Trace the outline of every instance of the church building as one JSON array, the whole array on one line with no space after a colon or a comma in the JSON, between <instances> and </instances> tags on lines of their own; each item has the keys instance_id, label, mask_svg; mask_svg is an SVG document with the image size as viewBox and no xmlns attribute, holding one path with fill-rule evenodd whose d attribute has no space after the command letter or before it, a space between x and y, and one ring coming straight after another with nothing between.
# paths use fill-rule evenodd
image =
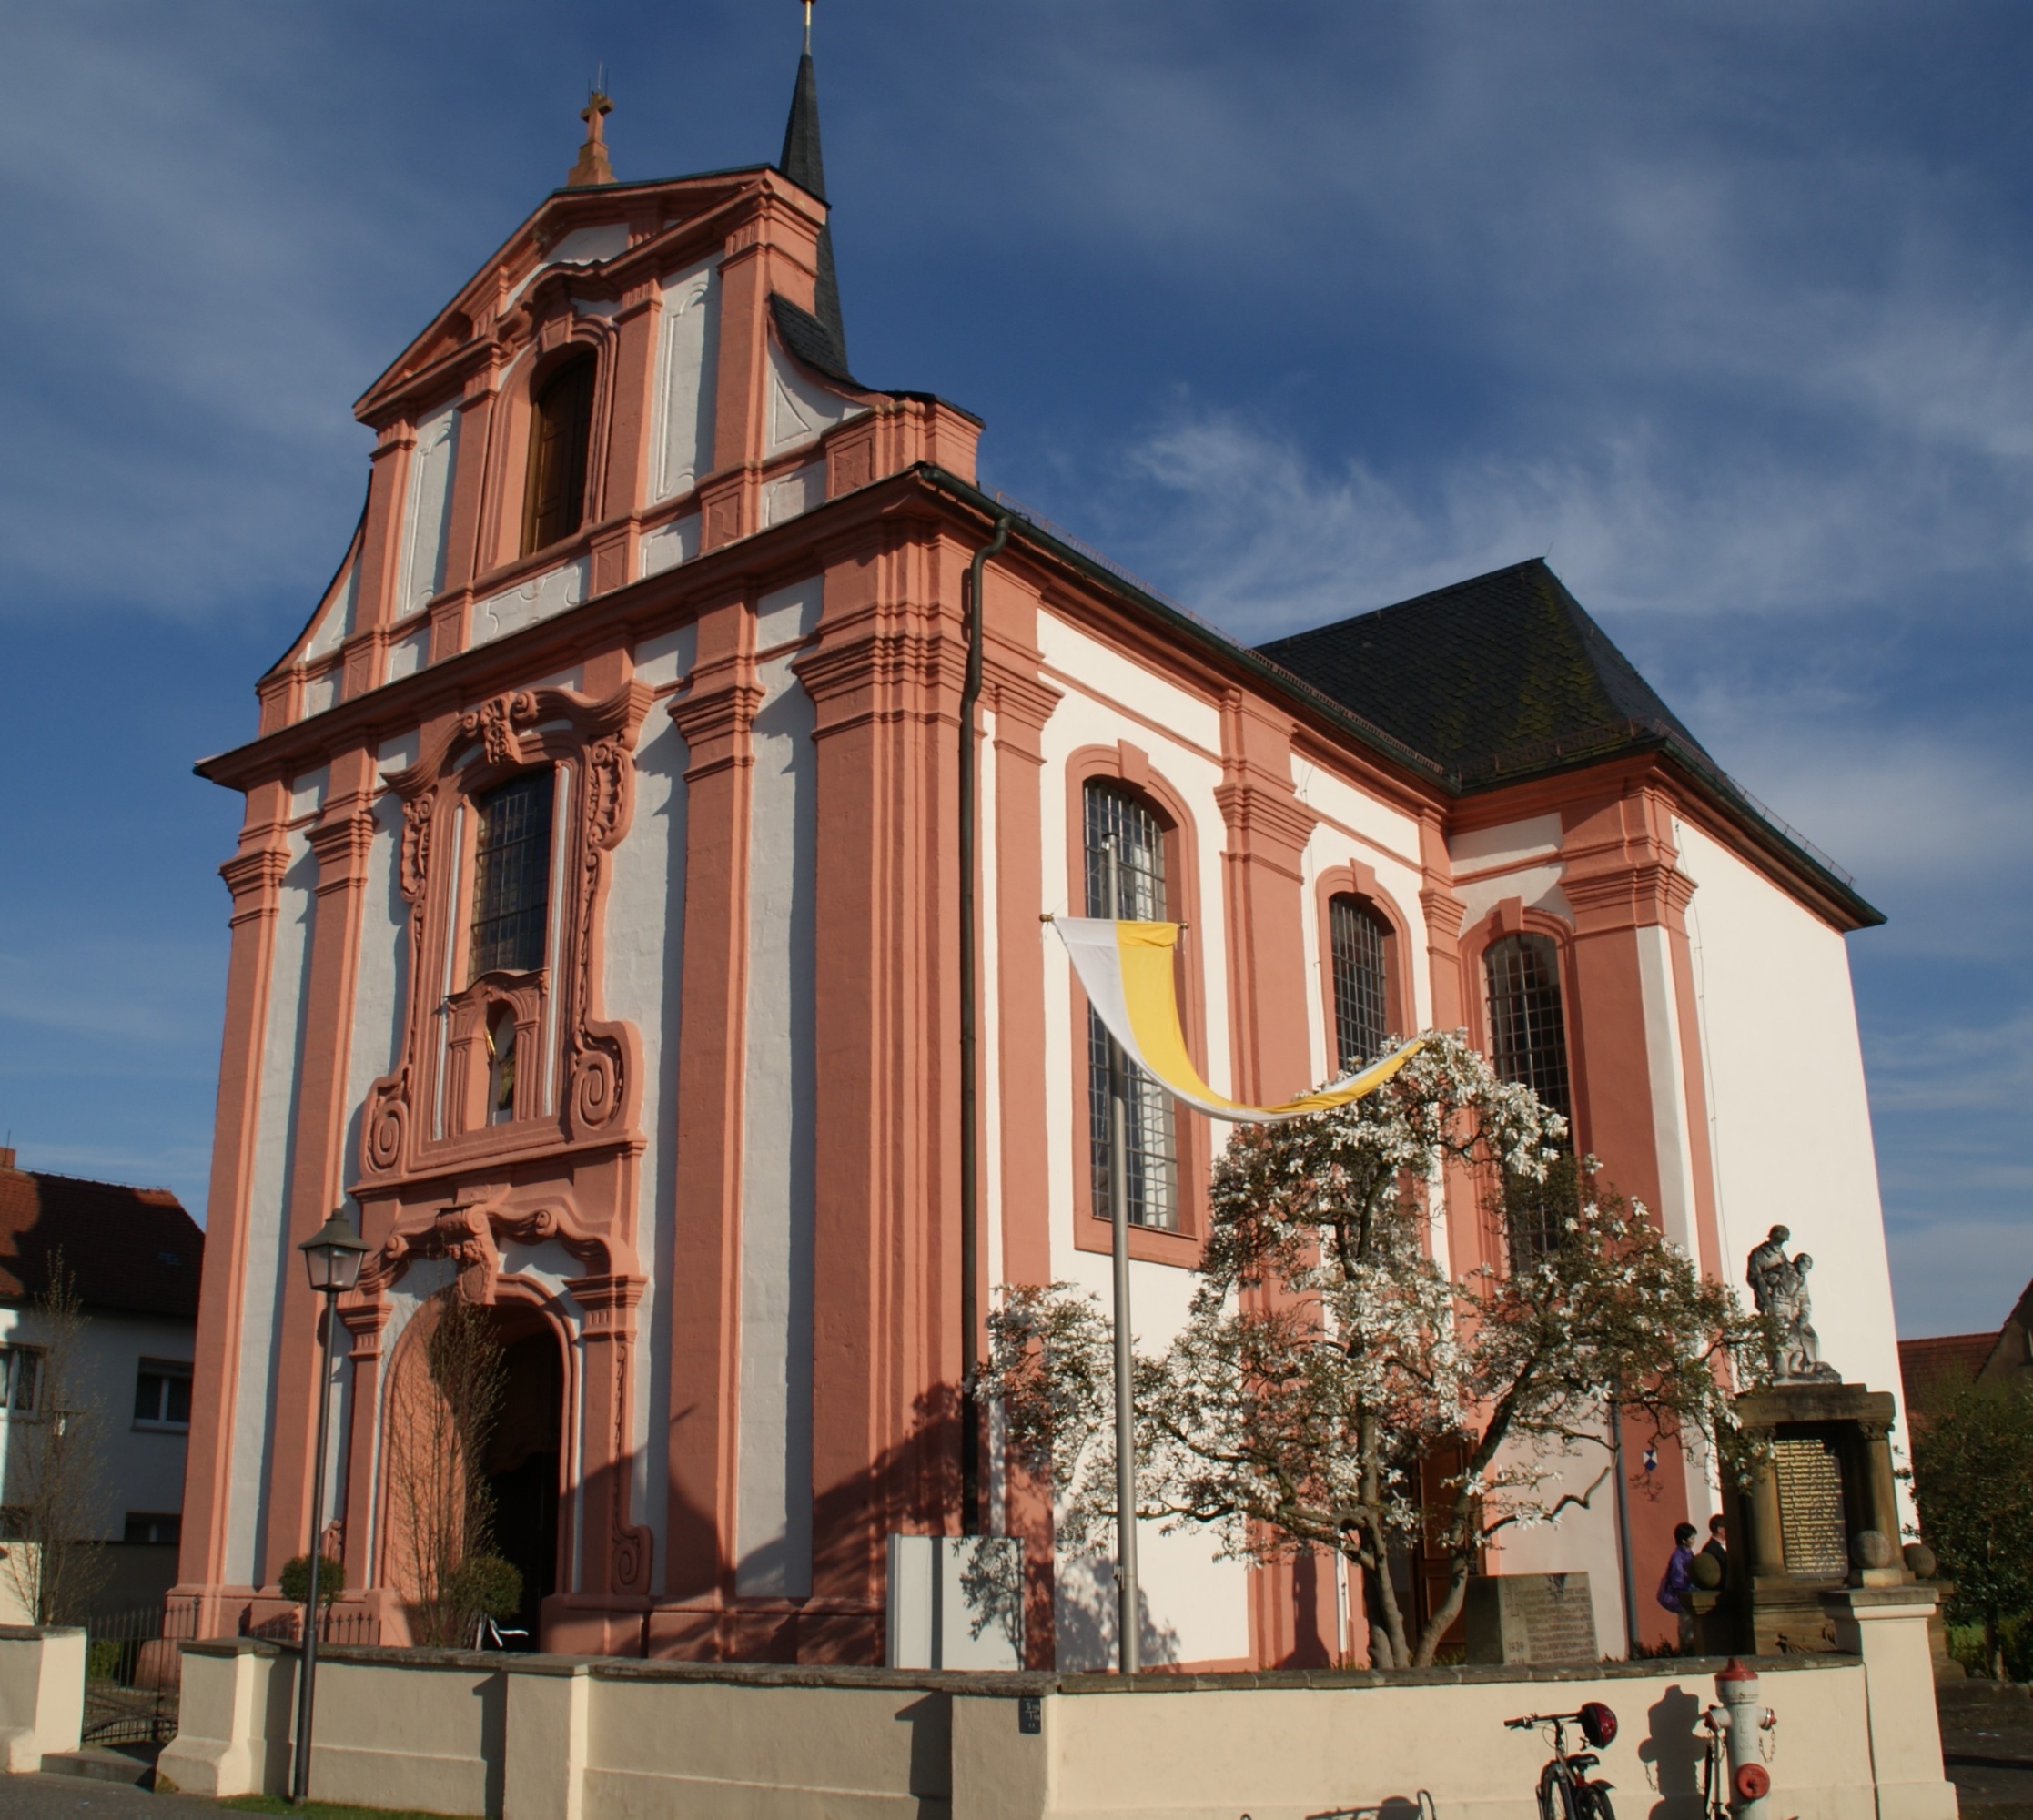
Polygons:
<instances>
[{"instance_id":1,"label":"church building","mask_svg":"<svg viewBox=\"0 0 2033 1820\"><path fill-rule=\"evenodd\" d=\"M345 1563L347 1635L408 1641L402 1500L389 1433L433 1297L454 1282L505 1347L508 1405L483 1465L542 1648L652 1658L882 1663L889 1538L983 1532L1022 1539L1030 1664L1097 1668L1112 1657L1107 1562L1055 1552L1048 1511L962 1414L962 1385L998 1284L1108 1284L1110 1172L1128 1176L1138 1329L1150 1346L1183 1318L1208 1221L1207 1176L1225 1132L1139 1085L1120 1157L1106 1113L1108 1058L1047 914L1097 915L1109 842L1135 913L1183 924L1177 979L1188 1046L1203 1078L1239 1101L1275 1103L1421 1027L1464 1028L1511 1077L1530 1082L1706 1271L1742 1286L1745 1254L1777 1221L1814 1253L1822 1353L1850 1380L1897 1387L1891 1294L1845 936L1881 920L1845 875L1735 786L1543 562L1533 561L1252 650L977 483L979 418L926 392L875 389L854 376L836 278L809 46L778 164L656 180L616 179L595 95L579 161L357 402L374 443L365 507L331 584L258 688L258 734L200 769L246 802L227 880L231 942L177 1592L204 1636L281 1618L280 1573L317 1532ZM1148 1524L1141 1542L1147 1665L1231 1669L1359 1658L1365 1628L1332 1564L1249 1567ZM1672 1625L1652 1599L1675 1522L1718 1508L1706 1471L1666 1447L1632 1467L1627 1548L1607 1499L1492 1551L1490 1571L1588 1570L1603 1647ZM340 1299L327 1508L311 1512L321 1314L295 1249L341 1206L371 1247L359 1288ZM1454 1269L1503 1265L1502 1236L1471 1206L1450 1208L1442 1238ZM981 671L970 688L968 617L978 598Z\"/></svg>"}]
</instances>

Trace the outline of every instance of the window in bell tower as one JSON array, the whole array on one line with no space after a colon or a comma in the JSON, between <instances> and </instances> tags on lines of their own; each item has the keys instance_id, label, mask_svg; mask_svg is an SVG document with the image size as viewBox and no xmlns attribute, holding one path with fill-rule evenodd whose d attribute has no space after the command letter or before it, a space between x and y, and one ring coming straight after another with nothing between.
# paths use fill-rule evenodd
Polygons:
<instances>
[{"instance_id":1,"label":"window in bell tower","mask_svg":"<svg viewBox=\"0 0 2033 1820\"><path fill-rule=\"evenodd\" d=\"M525 555L575 533L583 521L597 366L590 354L572 359L550 376L534 399L526 486L522 551Z\"/></svg>"}]
</instances>

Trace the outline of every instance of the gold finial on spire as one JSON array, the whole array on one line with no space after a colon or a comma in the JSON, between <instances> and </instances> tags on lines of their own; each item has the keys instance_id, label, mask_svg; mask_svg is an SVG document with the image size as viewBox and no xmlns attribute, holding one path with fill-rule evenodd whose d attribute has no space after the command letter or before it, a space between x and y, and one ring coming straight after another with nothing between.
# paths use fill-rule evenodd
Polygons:
<instances>
[{"instance_id":1,"label":"gold finial on spire","mask_svg":"<svg viewBox=\"0 0 2033 1820\"><path fill-rule=\"evenodd\" d=\"M604 69L590 92L588 103L580 116L586 124L588 133L566 180L566 187L571 187L613 184L616 180L603 139L603 119L612 109L612 104L604 91Z\"/></svg>"},{"instance_id":2,"label":"gold finial on spire","mask_svg":"<svg viewBox=\"0 0 2033 1820\"><path fill-rule=\"evenodd\" d=\"M812 47L812 23L814 0L803 0L804 24L804 53L809 56Z\"/></svg>"}]
</instances>

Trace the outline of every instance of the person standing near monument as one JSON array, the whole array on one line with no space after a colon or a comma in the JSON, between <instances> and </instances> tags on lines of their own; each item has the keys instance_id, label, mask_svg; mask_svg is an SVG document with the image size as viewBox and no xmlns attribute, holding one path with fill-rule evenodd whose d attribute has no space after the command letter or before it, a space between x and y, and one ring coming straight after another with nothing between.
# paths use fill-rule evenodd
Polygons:
<instances>
[{"instance_id":1,"label":"person standing near monument","mask_svg":"<svg viewBox=\"0 0 2033 1820\"><path fill-rule=\"evenodd\" d=\"M1656 1594L1659 1604L1679 1617L1682 1649L1691 1647L1694 1629L1694 1616L1688 1596L1693 1589L1692 1569L1694 1554L1693 1544L1698 1532L1693 1524L1684 1522L1676 1525L1674 1535L1674 1546Z\"/></svg>"}]
</instances>

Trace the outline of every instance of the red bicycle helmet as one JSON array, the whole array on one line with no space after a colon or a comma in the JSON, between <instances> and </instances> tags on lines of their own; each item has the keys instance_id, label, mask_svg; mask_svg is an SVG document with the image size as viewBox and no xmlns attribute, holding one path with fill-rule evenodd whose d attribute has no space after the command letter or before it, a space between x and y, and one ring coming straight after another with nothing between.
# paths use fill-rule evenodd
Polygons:
<instances>
[{"instance_id":1,"label":"red bicycle helmet","mask_svg":"<svg viewBox=\"0 0 2033 1820\"><path fill-rule=\"evenodd\" d=\"M1589 1702L1581 1706L1578 1715L1583 1732L1590 1744L1597 1749L1603 1749L1613 1743L1617 1734L1618 1723L1614 1712L1602 1702Z\"/></svg>"}]
</instances>

